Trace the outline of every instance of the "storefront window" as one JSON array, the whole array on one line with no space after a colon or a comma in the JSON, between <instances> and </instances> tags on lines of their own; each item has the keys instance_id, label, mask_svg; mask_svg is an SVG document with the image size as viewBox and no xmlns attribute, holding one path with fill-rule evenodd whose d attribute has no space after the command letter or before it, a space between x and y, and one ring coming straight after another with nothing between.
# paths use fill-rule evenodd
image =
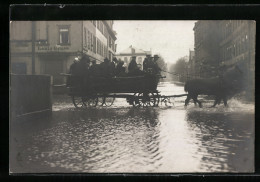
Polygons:
<instances>
[{"instance_id":1,"label":"storefront window","mask_svg":"<svg viewBox=\"0 0 260 182\"><path fill-rule=\"evenodd\" d=\"M69 40L69 28L68 28L62 27L64 28L59 28L59 44L69 44L70 43Z\"/></svg>"}]
</instances>

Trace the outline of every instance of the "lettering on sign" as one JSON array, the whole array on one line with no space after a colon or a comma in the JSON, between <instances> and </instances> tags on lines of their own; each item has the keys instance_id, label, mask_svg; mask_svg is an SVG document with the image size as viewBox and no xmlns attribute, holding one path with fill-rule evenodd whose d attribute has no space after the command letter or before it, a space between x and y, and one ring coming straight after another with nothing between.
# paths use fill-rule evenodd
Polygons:
<instances>
[{"instance_id":1,"label":"lettering on sign","mask_svg":"<svg viewBox=\"0 0 260 182\"><path fill-rule=\"evenodd\" d=\"M39 48L36 50L41 51L60 51L69 50L69 47L67 46L58 46L60 47L56 46L36 46Z\"/></svg>"}]
</instances>

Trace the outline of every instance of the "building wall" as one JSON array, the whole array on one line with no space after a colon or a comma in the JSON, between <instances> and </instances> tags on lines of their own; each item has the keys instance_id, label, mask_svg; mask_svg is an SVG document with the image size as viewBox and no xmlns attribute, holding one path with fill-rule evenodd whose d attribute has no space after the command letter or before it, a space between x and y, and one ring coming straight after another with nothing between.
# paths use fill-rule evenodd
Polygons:
<instances>
[{"instance_id":1,"label":"building wall","mask_svg":"<svg viewBox=\"0 0 260 182\"><path fill-rule=\"evenodd\" d=\"M105 58L109 58L111 61L115 53L114 49L110 48L109 39L109 37L112 37L109 30L107 30L113 28L111 27L106 25L106 21L98 21L94 20L92 21L85 21L84 20L83 25L86 30L86 37L84 34L85 34L85 29L84 31L83 32L84 46L84 53L90 56L94 59L98 60L97 64L98 63L102 62ZM112 50L112 56L109 56L109 52L111 52Z\"/></svg>"},{"instance_id":2,"label":"building wall","mask_svg":"<svg viewBox=\"0 0 260 182\"><path fill-rule=\"evenodd\" d=\"M65 79L64 77L60 76L60 73L65 73L69 71L69 67L73 62L75 57L80 55L85 54L91 57L91 59L96 59L100 61L96 63L99 63L103 61L105 57L108 57L108 40L105 34L105 30L109 36L112 31L114 38L115 36L113 30L108 31L106 26L104 25L104 21L34 21L36 22L28 21L12 21L10 24L10 54L11 67L10 71L13 73L32 74L32 57L35 56L35 74L49 74L53 76L53 84L60 84L64 83ZM32 44L33 46L32 40L34 40L35 46L35 53L33 54ZM35 39L33 39L33 32L35 32Z\"/></svg>"},{"instance_id":3,"label":"building wall","mask_svg":"<svg viewBox=\"0 0 260 182\"><path fill-rule=\"evenodd\" d=\"M244 73L247 85L247 99L254 100L254 96L255 74L255 43L256 29L256 25L255 21L249 20L231 20L229 21L221 21L220 27L222 34L220 46L221 65L231 65L235 64L239 65L243 72Z\"/></svg>"},{"instance_id":4,"label":"building wall","mask_svg":"<svg viewBox=\"0 0 260 182\"><path fill-rule=\"evenodd\" d=\"M193 31L194 29L194 36L195 42L194 40L195 60L195 69L197 73L197 77L198 76L202 77L215 76L214 69L213 67L217 67L219 63L219 48L220 34L218 30L219 22L220 21L207 21L203 20L205 21L200 21L196 22Z\"/></svg>"},{"instance_id":5,"label":"building wall","mask_svg":"<svg viewBox=\"0 0 260 182\"><path fill-rule=\"evenodd\" d=\"M226 66L237 65L241 68L245 76L246 82L248 86L247 88L248 98L252 100L254 90L255 66L255 47L256 25L255 21L249 20L224 20L220 21L199 21L195 23L194 31L195 45L195 68L196 72L207 71L206 67L201 66L204 64L204 60L211 58L210 64L218 69L219 66L226 65ZM205 77L210 75L199 74Z\"/></svg>"},{"instance_id":6,"label":"building wall","mask_svg":"<svg viewBox=\"0 0 260 182\"><path fill-rule=\"evenodd\" d=\"M255 22L253 21L241 20L231 20L229 21L222 21L220 25L221 25L220 28L222 32L222 35L220 45L220 52L221 52L220 56L221 64L230 65L236 63L244 62L248 62L248 66L253 65L254 61L255 49Z\"/></svg>"}]
</instances>

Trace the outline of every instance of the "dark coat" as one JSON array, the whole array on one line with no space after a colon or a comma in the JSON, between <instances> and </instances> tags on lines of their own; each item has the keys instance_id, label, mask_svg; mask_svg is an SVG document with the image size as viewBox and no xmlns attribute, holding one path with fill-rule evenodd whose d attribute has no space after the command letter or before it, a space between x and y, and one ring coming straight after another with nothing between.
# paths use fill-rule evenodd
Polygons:
<instances>
[{"instance_id":1,"label":"dark coat","mask_svg":"<svg viewBox=\"0 0 260 182\"><path fill-rule=\"evenodd\" d=\"M146 72L148 69L148 59L146 57L143 62L143 70Z\"/></svg>"},{"instance_id":2,"label":"dark coat","mask_svg":"<svg viewBox=\"0 0 260 182\"><path fill-rule=\"evenodd\" d=\"M91 65L89 69L90 75L91 76L96 77L100 76L100 65L94 64L92 66Z\"/></svg>"},{"instance_id":3,"label":"dark coat","mask_svg":"<svg viewBox=\"0 0 260 182\"><path fill-rule=\"evenodd\" d=\"M132 60L129 64L128 69L129 72L132 72L138 69L137 62L136 64L136 60Z\"/></svg>"}]
</instances>

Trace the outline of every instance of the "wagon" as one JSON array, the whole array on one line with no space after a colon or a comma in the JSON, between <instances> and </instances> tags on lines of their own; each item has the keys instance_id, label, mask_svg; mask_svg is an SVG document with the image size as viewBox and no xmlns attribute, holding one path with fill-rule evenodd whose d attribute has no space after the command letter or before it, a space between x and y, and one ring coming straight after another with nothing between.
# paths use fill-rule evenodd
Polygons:
<instances>
[{"instance_id":1,"label":"wagon","mask_svg":"<svg viewBox=\"0 0 260 182\"><path fill-rule=\"evenodd\" d=\"M126 100L130 105L137 106L157 106L159 102L159 95L157 89L158 82L161 77L160 75L156 75L147 73L139 76L115 77L108 78L102 77L85 77L87 78L67 74L67 87L69 90L69 94L72 98L72 101L75 107L79 107L90 106L94 107L98 105L105 106L111 106L116 98L126 98Z\"/></svg>"}]
</instances>

